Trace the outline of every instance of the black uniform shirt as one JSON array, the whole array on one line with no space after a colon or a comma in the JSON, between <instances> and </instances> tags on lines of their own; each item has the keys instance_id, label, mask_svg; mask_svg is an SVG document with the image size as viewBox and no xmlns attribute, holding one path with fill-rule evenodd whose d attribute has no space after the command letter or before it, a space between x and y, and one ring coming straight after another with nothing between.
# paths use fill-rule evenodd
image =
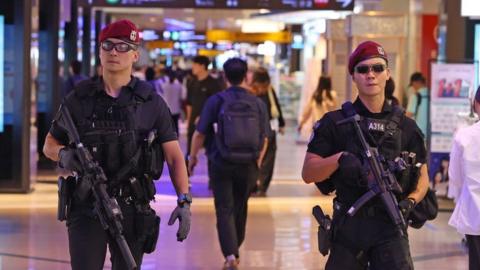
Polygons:
<instances>
[{"instance_id":1,"label":"black uniform shirt","mask_svg":"<svg viewBox=\"0 0 480 270\"><path fill-rule=\"evenodd\" d=\"M192 81L187 90L187 104L192 106L191 116L189 124L193 124L195 120L201 113L203 107L207 99L214 94L222 90L220 85L218 81L214 78L212 76L208 75L205 79L200 81L196 80Z\"/></svg>"},{"instance_id":2,"label":"black uniform shirt","mask_svg":"<svg viewBox=\"0 0 480 270\"><path fill-rule=\"evenodd\" d=\"M307 152L315 154L325 158L340 152L346 150L347 143L351 142L357 135L353 133L345 134L342 130L335 122L333 114L341 113L341 111L334 111L326 114L315 124L313 134L308 146ZM406 151L416 153L416 161L422 163L426 163L426 148L424 142L424 138L422 133L413 119L405 116L398 127L401 131L401 151ZM380 113L371 113L364 105L358 97L353 105L356 112L361 116L374 119L384 120L389 116L393 109L392 105L385 102ZM356 190L349 188L347 192L350 198L346 200L350 202L352 197L357 197L361 195L365 192L365 188ZM375 123L369 130L375 139L379 139L381 132L375 131ZM343 192L337 187L337 196L341 196Z\"/></svg>"}]
</instances>

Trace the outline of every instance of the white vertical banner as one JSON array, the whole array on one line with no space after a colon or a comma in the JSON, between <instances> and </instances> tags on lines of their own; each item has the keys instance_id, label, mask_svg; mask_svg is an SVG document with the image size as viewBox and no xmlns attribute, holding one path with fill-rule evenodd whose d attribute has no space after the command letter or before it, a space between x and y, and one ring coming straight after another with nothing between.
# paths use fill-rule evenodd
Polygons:
<instances>
[{"instance_id":1,"label":"white vertical banner","mask_svg":"<svg viewBox=\"0 0 480 270\"><path fill-rule=\"evenodd\" d=\"M431 99L430 112L431 134L431 152L439 152L446 153L450 152L453 134L457 126L458 119L458 115L462 113L466 114L470 112L470 100L469 98L474 90L475 76L475 64L447 63L432 63L431 70L431 78L430 93Z\"/></svg>"},{"instance_id":2,"label":"white vertical banner","mask_svg":"<svg viewBox=\"0 0 480 270\"><path fill-rule=\"evenodd\" d=\"M430 157L429 172L433 188L436 192L437 196L446 197L448 193L448 187L449 177L448 173L449 159L449 155L454 134L459 124L461 115L467 115L470 111L470 98L474 88L475 80L475 64L455 63L431 63L430 108L430 122L431 126L430 139Z\"/></svg>"}]
</instances>

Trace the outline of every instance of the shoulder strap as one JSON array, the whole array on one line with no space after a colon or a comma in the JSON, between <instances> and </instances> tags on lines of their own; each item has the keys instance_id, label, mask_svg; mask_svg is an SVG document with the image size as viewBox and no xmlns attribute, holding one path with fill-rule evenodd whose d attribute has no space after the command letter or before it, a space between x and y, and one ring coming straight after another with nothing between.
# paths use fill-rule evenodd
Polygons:
<instances>
[{"instance_id":1,"label":"shoulder strap","mask_svg":"<svg viewBox=\"0 0 480 270\"><path fill-rule=\"evenodd\" d=\"M397 106L393 106L393 110L386 125L386 129L384 134L380 139L378 142L378 146L379 146L384 142L386 138L391 137L398 131L398 128L402 120L404 115L404 111L401 107Z\"/></svg>"},{"instance_id":2,"label":"shoulder strap","mask_svg":"<svg viewBox=\"0 0 480 270\"><path fill-rule=\"evenodd\" d=\"M81 102L82 106L82 120L80 121L84 121L92 116L96 103L96 99L94 96L101 84L97 81L91 80L85 80L78 83L75 87L75 94Z\"/></svg>"},{"instance_id":3,"label":"shoulder strap","mask_svg":"<svg viewBox=\"0 0 480 270\"><path fill-rule=\"evenodd\" d=\"M342 108L341 110L344 117L345 118L351 117L357 114L353 105L350 101L348 101L342 104ZM370 134L363 123L364 123L364 118L360 116L360 123L358 123L362 132L366 138L367 142L370 141L370 143L376 144L376 142L372 135Z\"/></svg>"},{"instance_id":4,"label":"shoulder strap","mask_svg":"<svg viewBox=\"0 0 480 270\"><path fill-rule=\"evenodd\" d=\"M422 96L418 91L416 94L417 101L416 103L415 114L415 118L417 118L418 112L418 110L422 101Z\"/></svg>"}]
</instances>

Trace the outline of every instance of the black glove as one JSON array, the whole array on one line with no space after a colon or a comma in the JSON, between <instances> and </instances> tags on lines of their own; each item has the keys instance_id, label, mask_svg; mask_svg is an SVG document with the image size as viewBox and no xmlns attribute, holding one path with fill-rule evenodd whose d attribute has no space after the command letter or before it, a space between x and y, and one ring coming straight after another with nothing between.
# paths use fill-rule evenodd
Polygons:
<instances>
[{"instance_id":1,"label":"black glove","mask_svg":"<svg viewBox=\"0 0 480 270\"><path fill-rule=\"evenodd\" d=\"M189 233L190 229L191 219L190 204L188 203L184 203L184 204L180 206L180 205L175 208L170 217L168 224L170 226L174 224L176 219L180 220L179 221L179 228L176 235L177 237L177 241L181 242L186 239Z\"/></svg>"},{"instance_id":2,"label":"black glove","mask_svg":"<svg viewBox=\"0 0 480 270\"><path fill-rule=\"evenodd\" d=\"M398 206L405 220L407 220L411 212L414 208L415 206L415 202L414 200L410 198L406 198L398 203Z\"/></svg>"},{"instance_id":3,"label":"black glove","mask_svg":"<svg viewBox=\"0 0 480 270\"><path fill-rule=\"evenodd\" d=\"M358 157L354 154L351 153L347 151L344 151L338 160L339 166L339 168L345 170L350 171L354 170L355 171L362 169L362 164Z\"/></svg>"},{"instance_id":4,"label":"black glove","mask_svg":"<svg viewBox=\"0 0 480 270\"><path fill-rule=\"evenodd\" d=\"M347 151L344 151L338 160L339 167L340 173L340 178L348 181L351 180L356 180L356 185L361 186L367 186L367 174L365 169L360 159L354 154Z\"/></svg>"},{"instance_id":5,"label":"black glove","mask_svg":"<svg viewBox=\"0 0 480 270\"><path fill-rule=\"evenodd\" d=\"M71 147L65 147L59 150L59 167L62 168L80 173L81 173L82 169L82 166L76 154L76 149L75 149Z\"/></svg>"}]
</instances>

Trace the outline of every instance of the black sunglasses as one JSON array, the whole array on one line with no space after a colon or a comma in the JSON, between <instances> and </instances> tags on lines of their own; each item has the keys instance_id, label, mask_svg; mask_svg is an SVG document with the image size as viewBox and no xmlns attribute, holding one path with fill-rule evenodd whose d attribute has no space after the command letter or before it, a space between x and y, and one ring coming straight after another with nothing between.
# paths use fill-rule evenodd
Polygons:
<instances>
[{"instance_id":1,"label":"black sunglasses","mask_svg":"<svg viewBox=\"0 0 480 270\"><path fill-rule=\"evenodd\" d=\"M106 51L110 51L114 49L114 47L117 52L123 52L121 53L127 52L131 50L136 50L137 48L137 46L122 42L116 43L112 42L107 40L101 43L101 48Z\"/></svg>"},{"instance_id":2,"label":"black sunglasses","mask_svg":"<svg viewBox=\"0 0 480 270\"><path fill-rule=\"evenodd\" d=\"M386 68L386 66L382 64L375 64L371 65L360 65L355 67L356 72L360 74L366 74L371 71L372 71L375 73L379 73L383 72Z\"/></svg>"}]
</instances>

